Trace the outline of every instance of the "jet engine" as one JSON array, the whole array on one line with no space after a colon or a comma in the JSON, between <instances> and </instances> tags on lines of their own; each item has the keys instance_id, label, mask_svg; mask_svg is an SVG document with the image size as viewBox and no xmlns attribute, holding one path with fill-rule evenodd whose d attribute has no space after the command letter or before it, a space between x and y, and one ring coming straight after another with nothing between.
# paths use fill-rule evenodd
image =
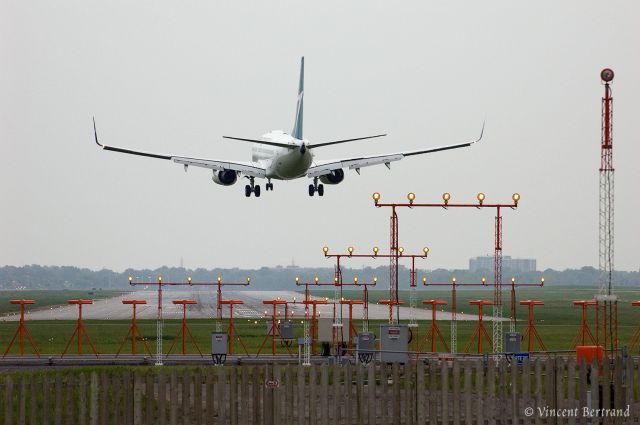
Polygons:
<instances>
[{"instance_id":1,"label":"jet engine","mask_svg":"<svg viewBox=\"0 0 640 425\"><path fill-rule=\"evenodd\" d=\"M329 185L337 184L341 183L344 179L344 171L341 169L338 169L331 171L331 173L323 175L319 177L321 182L325 184L331 184Z\"/></svg>"},{"instance_id":2,"label":"jet engine","mask_svg":"<svg viewBox=\"0 0 640 425\"><path fill-rule=\"evenodd\" d=\"M222 170L213 173L212 180L216 183L225 186L229 186L234 184L237 180L237 172L233 170Z\"/></svg>"}]
</instances>

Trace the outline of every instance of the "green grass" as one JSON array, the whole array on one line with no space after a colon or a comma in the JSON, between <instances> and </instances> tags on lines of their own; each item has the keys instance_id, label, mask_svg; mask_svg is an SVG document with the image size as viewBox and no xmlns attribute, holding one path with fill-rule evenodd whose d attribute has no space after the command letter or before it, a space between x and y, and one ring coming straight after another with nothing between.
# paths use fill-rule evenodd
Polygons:
<instances>
[{"instance_id":1,"label":"green grass","mask_svg":"<svg viewBox=\"0 0 640 425\"><path fill-rule=\"evenodd\" d=\"M580 324L581 310L572 304L572 300L593 298L596 288L540 287L517 289L517 299L542 299L546 305L535 308L535 325L548 350L566 350L577 333ZM73 332L76 321L28 321L27 325L36 343L42 352L49 355L59 355ZM85 320L85 326L99 353L116 353L130 326L130 320ZM620 346L628 345L632 335L639 324L640 308L631 307L630 301L640 298L640 291L625 289L617 292L620 299L618 312ZM235 327L250 353L255 354L265 338L267 325L264 319L255 320L234 319ZM205 356L210 352L210 333L215 330L215 322L210 319L188 319L188 326ZM458 311L475 315L477 310L467 303L472 299L493 299L493 292L490 288L479 290L458 290ZM458 350L463 350L477 324L475 321L458 321ZM163 347L165 354L180 329L180 320L165 320ZM151 351L155 353L156 320L138 320L140 329L150 345ZM4 352L17 327L18 322L0 322L0 350ZM417 290L417 300L439 298L450 302L450 290ZM56 293L46 293L47 302L87 296L87 292L63 291ZM419 327L411 346L412 350L417 348L417 341L422 343L426 332L431 325L430 321L418 321ZM517 314L517 330L522 333L526 327L527 313L526 307L518 305ZM438 326L449 344L450 321L439 321ZM388 298L388 291L370 291L370 300L374 302L379 299ZM504 316L508 318L510 309L510 291L504 290ZM361 291L344 291L345 298L361 299ZM370 320L370 329L377 333L382 320ZM294 319L296 336L302 336L302 326L298 319ZM271 353L271 341L268 337L261 353ZM595 315L592 308L589 319L591 328L595 333ZM35 291L22 291L18 294L26 294L40 300ZM315 294L333 297L333 291L322 291ZM408 305L408 291L401 291L400 295ZM187 347L188 353L197 353L188 339ZM490 336L492 332L492 322L486 322L485 326ZM123 349L123 353L130 352L131 344L128 340ZM73 342L68 353L75 353L78 345ZM243 353L240 345L235 343L234 353ZM172 353L178 353L182 347L178 341ZM88 344L83 342L83 352L91 352ZM277 346L279 353L287 353L279 342ZM145 351L140 341L137 349L140 354ZM355 320L356 329L361 329L361 320ZM17 353L18 349L15 343L11 353ZM507 332L509 324L505 322L503 330ZM297 346L293 345L292 351L297 354ZM447 305L442 309L449 311L451 305ZM223 324L223 329L228 328L226 319ZM491 315L491 306L485 312ZM31 352L27 342L26 351ZM348 331L345 324L345 339ZM40 306L48 304L38 301ZM7 298L13 297L5 292Z\"/></svg>"}]
</instances>

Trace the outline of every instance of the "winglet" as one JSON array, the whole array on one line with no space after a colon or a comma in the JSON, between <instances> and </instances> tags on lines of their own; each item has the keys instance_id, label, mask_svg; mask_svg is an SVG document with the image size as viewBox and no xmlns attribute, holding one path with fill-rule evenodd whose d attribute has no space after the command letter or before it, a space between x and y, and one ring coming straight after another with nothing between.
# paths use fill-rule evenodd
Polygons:
<instances>
[{"instance_id":1,"label":"winglet","mask_svg":"<svg viewBox=\"0 0 640 425\"><path fill-rule=\"evenodd\" d=\"M475 141L471 142L471 144L478 142L482 139L485 127L486 120L487 119L483 120L483 123L480 135Z\"/></svg>"},{"instance_id":2,"label":"winglet","mask_svg":"<svg viewBox=\"0 0 640 425\"><path fill-rule=\"evenodd\" d=\"M99 143L97 133L96 125L95 121L95 117L93 117L93 121L94 133L95 141L98 146L103 147L103 145Z\"/></svg>"}]
</instances>

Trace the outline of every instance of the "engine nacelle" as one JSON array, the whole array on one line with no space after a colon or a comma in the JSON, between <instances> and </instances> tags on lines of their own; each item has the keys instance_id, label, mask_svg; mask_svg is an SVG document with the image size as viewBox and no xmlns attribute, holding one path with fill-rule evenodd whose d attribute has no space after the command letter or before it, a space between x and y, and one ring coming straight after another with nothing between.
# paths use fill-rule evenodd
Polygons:
<instances>
[{"instance_id":1,"label":"engine nacelle","mask_svg":"<svg viewBox=\"0 0 640 425\"><path fill-rule=\"evenodd\" d=\"M213 173L212 180L216 183L225 186L229 186L234 184L237 180L237 172L233 170L223 170Z\"/></svg>"},{"instance_id":2,"label":"engine nacelle","mask_svg":"<svg viewBox=\"0 0 640 425\"><path fill-rule=\"evenodd\" d=\"M319 177L320 181L325 184L329 184L332 185L341 183L344 179L344 171L341 169L335 169L337 170L333 170L330 174L326 174Z\"/></svg>"}]
</instances>

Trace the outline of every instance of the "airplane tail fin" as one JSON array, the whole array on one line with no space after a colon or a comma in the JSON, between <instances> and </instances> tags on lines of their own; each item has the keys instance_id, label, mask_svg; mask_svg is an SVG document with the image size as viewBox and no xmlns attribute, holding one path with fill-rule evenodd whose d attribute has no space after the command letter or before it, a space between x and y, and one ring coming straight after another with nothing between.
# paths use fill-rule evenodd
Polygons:
<instances>
[{"instance_id":1,"label":"airplane tail fin","mask_svg":"<svg viewBox=\"0 0 640 425\"><path fill-rule=\"evenodd\" d=\"M292 132L292 136L297 139L302 140L303 136L303 107L304 85L304 57L301 57L301 63L300 74L298 95L297 102L296 113L294 125Z\"/></svg>"}]
</instances>

